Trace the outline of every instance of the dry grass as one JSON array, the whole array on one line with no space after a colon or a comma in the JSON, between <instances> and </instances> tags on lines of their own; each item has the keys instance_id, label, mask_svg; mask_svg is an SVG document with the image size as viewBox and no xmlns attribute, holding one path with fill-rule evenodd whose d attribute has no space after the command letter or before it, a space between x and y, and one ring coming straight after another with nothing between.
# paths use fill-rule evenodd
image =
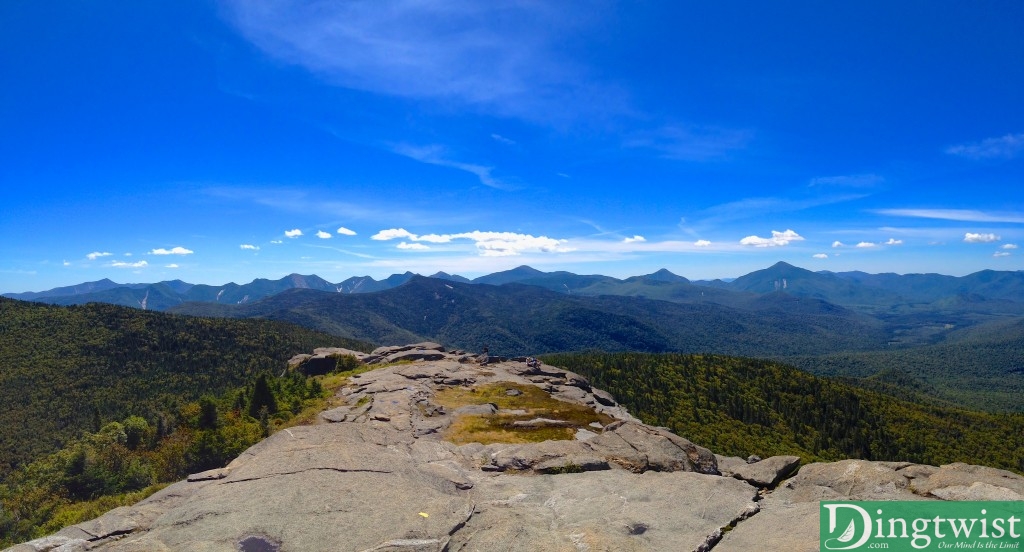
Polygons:
<instances>
[{"instance_id":1,"label":"dry grass","mask_svg":"<svg viewBox=\"0 0 1024 552\"><path fill-rule=\"evenodd\" d=\"M446 439L457 444L476 442L484 444L497 443L521 443L573 439L577 428L583 428L595 421L604 425L613 421L610 417L596 412L589 407L555 399L538 387L507 382L501 382L468 388L452 388L439 391L433 400L450 411L462 406L492 403L499 408L499 413L492 415L461 415L451 425L445 435ZM569 427L513 427L514 421L544 418L571 422ZM524 414L501 414L500 410L523 410ZM517 390L522 394L516 395L506 394L510 390Z\"/></svg>"}]
</instances>

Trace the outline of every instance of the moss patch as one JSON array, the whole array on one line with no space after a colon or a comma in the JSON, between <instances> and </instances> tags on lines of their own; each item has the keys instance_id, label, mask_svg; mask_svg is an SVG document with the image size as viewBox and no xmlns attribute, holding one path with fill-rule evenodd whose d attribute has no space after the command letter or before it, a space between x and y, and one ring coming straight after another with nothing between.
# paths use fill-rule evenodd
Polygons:
<instances>
[{"instance_id":1,"label":"moss patch","mask_svg":"<svg viewBox=\"0 0 1024 552\"><path fill-rule=\"evenodd\" d=\"M521 443L573 439L577 428L584 428L594 421L605 425L613 421L611 417L598 413L589 407L559 400L536 386L505 382L500 382L467 388L461 387L441 390L434 396L434 402L445 407L449 411L468 405L494 404L500 409L496 415L461 415L453 422L444 436L448 440L457 444L476 442L484 444L497 443ZM537 418L543 418L570 422L566 427L514 427L513 422L531 420ZM517 410L525 412L515 414L503 413L500 410Z\"/></svg>"}]
</instances>

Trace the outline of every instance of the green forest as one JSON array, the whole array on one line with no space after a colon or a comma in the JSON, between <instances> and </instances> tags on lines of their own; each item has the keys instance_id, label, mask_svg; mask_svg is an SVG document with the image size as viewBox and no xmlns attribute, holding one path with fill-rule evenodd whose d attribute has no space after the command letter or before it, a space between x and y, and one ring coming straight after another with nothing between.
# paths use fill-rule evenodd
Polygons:
<instances>
[{"instance_id":1,"label":"green forest","mask_svg":"<svg viewBox=\"0 0 1024 552\"><path fill-rule=\"evenodd\" d=\"M269 320L207 318L158 313L103 304L64 307L0 299L0 400L9 407L0 412L0 546L31 539L96 516L116 506L133 503L190 474L222 466L276 429L312 420L353 370L368 370L346 356L334 375L311 377L284 368L289 357L328 345L369 352L373 345ZM922 383L922 370L894 371L859 380L815 376L781 362L719 355L593 352L546 355L544 361L587 376L595 387L607 390L644 422L665 427L717 453L736 456L794 454L808 461L856 458L941 464L959 461L1024 472L1024 413L981 413L935 399L935 390ZM345 312L323 312L343 321Z\"/></svg>"},{"instance_id":2,"label":"green forest","mask_svg":"<svg viewBox=\"0 0 1024 552\"><path fill-rule=\"evenodd\" d=\"M31 539L96 516L116 506L133 503L188 474L222 466L279 427L308 420L323 408L333 391L321 381L284 368L288 358L327 345L369 352L371 345L276 322L261 320L228 320L180 316L102 304L64 307L0 299L0 401L9 406L0 413L0 546Z\"/></svg>"},{"instance_id":3,"label":"green forest","mask_svg":"<svg viewBox=\"0 0 1024 552\"><path fill-rule=\"evenodd\" d=\"M713 355L617 353L580 353L543 356L544 361L587 376L593 385L611 393L633 414L649 424L668 427L676 433L719 454L746 457L754 453L763 457L784 454L798 455L807 461L853 458L902 461L939 465L952 462L968 462L1024 472L1024 414L998 414L907 401L828 378L816 377L791 366L771 361Z\"/></svg>"},{"instance_id":4,"label":"green forest","mask_svg":"<svg viewBox=\"0 0 1024 552\"><path fill-rule=\"evenodd\" d=\"M108 423L139 415L151 424L175 425L181 406L206 394L217 395L242 385L258 373L281 373L289 357L328 345L366 351L371 345L286 324L261 320L213 319L172 315L104 304L63 307L0 298L0 404L6 405L0 412L0 480L23 463L55 451L84 431L95 432Z\"/></svg>"}]
</instances>

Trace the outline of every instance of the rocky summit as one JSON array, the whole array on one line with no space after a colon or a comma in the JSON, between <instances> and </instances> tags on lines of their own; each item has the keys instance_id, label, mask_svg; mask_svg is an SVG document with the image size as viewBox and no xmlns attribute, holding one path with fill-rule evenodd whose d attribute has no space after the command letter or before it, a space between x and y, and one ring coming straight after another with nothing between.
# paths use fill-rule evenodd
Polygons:
<instances>
[{"instance_id":1,"label":"rocky summit","mask_svg":"<svg viewBox=\"0 0 1024 552\"><path fill-rule=\"evenodd\" d=\"M292 359L296 369L324 370L325 360L348 354L381 367L352 377L337 395L339 406L322 413L318 424L281 430L243 453L225 468L192 475L141 502L37 540L15 546L10 551L349 551L425 552L444 551L682 551L817 550L820 500L1024 500L1024 478L1011 472L964 464L938 466L854 460L800 466L798 457L724 458L667 430L643 424L581 376L526 358L507 359L448 350L434 343L409 346L381 348L370 355L341 349L320 350Z\"/></svg>"}]
</instances>

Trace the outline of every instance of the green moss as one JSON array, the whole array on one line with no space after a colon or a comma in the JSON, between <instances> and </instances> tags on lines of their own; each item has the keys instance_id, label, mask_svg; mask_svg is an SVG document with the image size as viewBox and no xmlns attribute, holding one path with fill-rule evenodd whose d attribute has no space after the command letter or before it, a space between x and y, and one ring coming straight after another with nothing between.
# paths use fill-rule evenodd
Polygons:
<instances>
[{"instance_id":1,"label":"green moss","mask_svg":"<svg viewBox=\"0 0 1024 552\"><path fill-rule=\"evenodd\" d=\"M573 439L577 428L582 428L594 422L604 425L613 421L609 416L598 413L589 407L559 400L536 386L505 382L501 382L467 388L463 387L446 389L438 392L433 400L450 411L468 405L495 404L500 412L490 415L461 415L454 421L445 434L445 438L458 444L477 442L485 444L496 443L518 443ZM515 427L513 422L531 420L536 418L543 418L570 422L567 427ZM513 414L501 411L523 411Z\"/></svg>"}]
</instances>

